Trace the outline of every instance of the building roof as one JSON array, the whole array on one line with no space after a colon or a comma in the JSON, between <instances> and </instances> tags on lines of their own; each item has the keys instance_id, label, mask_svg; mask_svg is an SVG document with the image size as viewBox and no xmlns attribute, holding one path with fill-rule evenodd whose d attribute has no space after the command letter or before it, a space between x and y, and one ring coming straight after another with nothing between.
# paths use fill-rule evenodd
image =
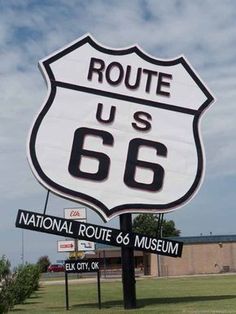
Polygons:
<instances>
[{"instance_id":1,"label":"building roof","mask_svg":"<svg viewBox=\"0 0 236 314\"><path fill-rule=\"evenodd\" d=\"M221 243L232 242L236 242L236 235L200 235L202 236L198 236L174 237L168 238L170 239L182 242L185 244L212 243Z\"/></svg>"},{"instance_id":2,"label":"building roof","mask_svg":"<svg viewBox=\"0 0 236 314\"><path fill-rule=\"evenodd\" d=\"M113 246L109 245L100 243L96 243L96 250L112 250L116 249L114 250L119 250L120 248L121 247Z\"/></svg>"}]
</instances>

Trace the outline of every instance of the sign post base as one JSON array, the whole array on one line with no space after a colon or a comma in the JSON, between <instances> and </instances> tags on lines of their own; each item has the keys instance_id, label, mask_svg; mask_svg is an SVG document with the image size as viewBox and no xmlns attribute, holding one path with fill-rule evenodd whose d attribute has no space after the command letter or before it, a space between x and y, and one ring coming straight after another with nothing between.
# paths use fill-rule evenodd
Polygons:
<instances>
[{"instance_id":1,"label":"sign post base","mask_svg":"<svg viewBox=\"0 0 236 314\"><path fill-rule=\"evenodd\" d=\"M123 292L124 308L127 309L132 309L136 308L136 297L135 280L134 257L134 252L133 248L126 247L122 247L121 249L122 267L122 272ZM120 215L120 227L122 232L131 232L132 230L132 218L131 214L124 214Z\"/></svg>"}]
</instances>

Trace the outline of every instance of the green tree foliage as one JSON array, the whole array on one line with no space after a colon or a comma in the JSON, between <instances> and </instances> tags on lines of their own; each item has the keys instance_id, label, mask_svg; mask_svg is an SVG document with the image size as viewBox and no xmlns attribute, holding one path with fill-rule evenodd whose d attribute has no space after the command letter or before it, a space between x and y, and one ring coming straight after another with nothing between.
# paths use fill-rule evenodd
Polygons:
<instances>
[{"instance_id":1,"label":"green tree foliage","mask_svg":"<svg viewBox=\"0 0 236 314\"><path fill-rule=\"evenodd\" d=\"M14 305L14 298L12 293L12 289L13 285L12 284L12 280L7 281L7 282L3 280L0 285L0 313L7 313L9 309L12 309Z\"/></svg>"},{"instance_id":2,"label":"green tree foliage","mask_svg":"<svg viewBox=\"0 0 236 314\"><path fill-rule=\"evenodd\" d=\"M3 255L0 261L0 283L2 280L6 280L9 277L10 273L10 266L11 266L9 261L6 257L6 256Z\"/></svg>"},{"instance_id":3,"label":"green tree foliage","mask_svg":"<svg viewBox=\"0 0 236 314\"><path fill-rule=\"evenodd\" d=\"M43 272L47 272L47 269L48 267L51 263L48 256L42 256L38 259L37 264L39 267L40 272L43 273Z\"/></svg>"},{"instance_id":4,"label":"green tree foliage","mask_svg":"<svg viewBox=\"0 0 236 314\"><path fill-rule=\"evenodd\" d=\"M24 303L25 299L29 298L32 293L38 289L40 273L38 265L27 264L24 266L19 266L14 276L13 294L14 296L14 304L19 304Z\"/></svg>"},{"instance_id":5,"label":"green tree foliage","mask_svg":"<svg viewBox=\"0 0 236 314\"><path fill-rule=\"evenodd\" d=\"M14 301L13 303L12 288L13 284L12 283L10 267L11 266L10 261L5 257L7 256L3 256L0 260L0 313L6 313L9 309L13 307Z\"/></svg>"},{"instance_id":6,"label":"green tree foliage","mask_svg":"<svg viewBox=\"0 0 236 314\"><path fill-rule=\"evenodd\" d=\"M146 235L152 237L156 237L157 235L158 223L158 219L159 215L151 214L139 214L133 221L133 232L134 232ZM162 226L162 237L180 236L180 230L176 229L175 224L173 220L167 220L163 219Z\"/></svg>"},{"instance_id":7,"label":"green tree foliage","mask_svg":"<svg viewBox=\"0 0 236 314\"><path fill-rule=\"evenodd\" d=\"M23 303L34 291L38 289L40 273L38 265L33 265L29 264L18 267L14 273L11 273L10 267L10 263L4 255L0 260L0 314L9 312L7 311L13 308L15 304Z\"/></svg>"}]
</instances>

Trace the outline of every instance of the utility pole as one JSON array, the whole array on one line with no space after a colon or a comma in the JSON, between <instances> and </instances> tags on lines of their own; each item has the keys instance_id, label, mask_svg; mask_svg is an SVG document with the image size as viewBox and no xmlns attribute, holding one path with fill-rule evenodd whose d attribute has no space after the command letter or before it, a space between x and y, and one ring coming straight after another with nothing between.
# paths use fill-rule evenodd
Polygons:
<instances>
[{"instance_id":1,"label":"utility pole","mask_svg":"<svg viewBox=\"0 0 236 314\"><path fill-rule=\"evenodd\" d=\"M22 265L24 265L24 229L22 229L21 240L21 247L22 251L21 252L21 257Z\"/></svg>"}]
</instances>

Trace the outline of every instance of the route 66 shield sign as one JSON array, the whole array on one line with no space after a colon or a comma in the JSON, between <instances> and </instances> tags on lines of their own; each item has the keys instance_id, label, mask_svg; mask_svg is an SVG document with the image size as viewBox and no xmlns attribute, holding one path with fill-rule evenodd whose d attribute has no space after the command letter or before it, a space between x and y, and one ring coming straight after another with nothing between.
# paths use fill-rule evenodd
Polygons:
<instances>
[{"instance_id":1,"label":"route 66 shield sign","mask_svg":"<svg viewBox=\"0 0 236 314\"><path fill-rule=\"evenodd\" d=\"M48 85L49 94L34 123L29 137L28 154L29 162L35 176L46 188L59 195L84 204L94 209L106 220L123 213L132 212L167 212L179 207L191 199L197 191L202 180L204 169L204 158L199 129L199 124L202 113L213 102L213 97L183 56L170 60L160 60L149 56L136 46L119 50L106 48L98 44L89 36L85 36L49 56L39 63Z\"/></svg>"}]
</instances>

